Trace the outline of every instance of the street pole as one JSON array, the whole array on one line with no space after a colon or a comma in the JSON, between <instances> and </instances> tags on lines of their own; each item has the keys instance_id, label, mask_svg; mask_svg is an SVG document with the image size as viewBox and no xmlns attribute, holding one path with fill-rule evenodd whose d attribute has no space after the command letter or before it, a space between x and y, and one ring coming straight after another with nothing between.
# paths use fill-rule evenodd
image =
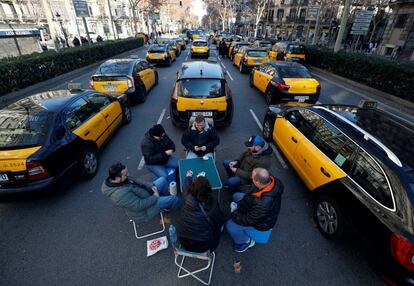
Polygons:
<instances>
[{"instance_id":1,"label":"street pole","mask_svg":"<svg viewBox=\"0 0 414 286\"><path fill-rule=\"evenodd\" d=\"M57 35L54 24L53 19L53 15L50 8L48 0L41 0L42 7L46 18L49 29L50 36L55 47L55 50L59 49L58 48L55 40Z\"/></svg>"},{"instance_id":2,"label":"street pole","mask_svg":"<svg viewBox=\"0 0 414 286\"><path fill-rule=\"evenodd\" d=\"M83 17L82 18L84 25L87 37L88 43L89 46L91 43L91 41L88 28L87 24L86 19L87 18Z\"/></svg>"},{"instance_id":3,"label":"street pole","mask_svg":"<svg viewBox=\"0 0 414 286\"><path fill-rule=\"evenodd\" d=\"M113 33L114 37L114 41L116 39L119 39L117 31L116 31L114 23L113 18L111 7L110 0L107 0L107 3L109 12L109 16L110 20Z\"/></svg>"},{"instance_id":4,"label":"street pole","mask_svg":"<svg viewBox=\"0 0 414 286\"><path fill-rule=\"evenodd\" d=\"M267 12L265 24L264 29L265 27L265 38L267 38L267 29L269 17L270 11L270 0L266 0L268 1L266 3L268 7Z\"/></svg>"},{"instance_id":5,"label":"street pole","mask_svg":"<svg viewBox=\"0 0 414 286\"><path fill-rule=\"evenodd\" d=\"M13 36L15 44L19 54L19 56L22 56L22 53L18 42L16 33L10 22L7 21L7 23L12 30L13 32Z\"/></svg>"},{"instance_id":6,"label":"street pole","mask_svg":"<svg viewBox=\"0 0 414 286\"><path fill-rule=\"evenodd\" d=\"M349 14L351 4L351 0L346 0L342 17L338 34L335 44L334 51L334 53L336 53L340 50L342 46L342 42L344 35Z\"/></svg>"}]
</instances>

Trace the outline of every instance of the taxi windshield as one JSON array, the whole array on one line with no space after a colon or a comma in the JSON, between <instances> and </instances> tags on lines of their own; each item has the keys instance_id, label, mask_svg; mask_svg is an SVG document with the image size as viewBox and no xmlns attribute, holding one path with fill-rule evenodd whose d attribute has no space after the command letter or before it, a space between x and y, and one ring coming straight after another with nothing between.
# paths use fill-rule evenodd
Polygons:
<instances>
[{"instance_id":1,"label":"taxi windshield","mask_svg":"<svg viewBox=\"0 0 414 286\"><path fill-rule=\"evenodd\" d=\"M17 112L13 110L6 110L8 109L0 111L0 149L4 150L7 149L12 149L37 146L43 145L45 143L50 127L52 116L50 113L43 112L43 113L32 114L24 112Z\"/></svg>"},{"instance_id":2,"label":"taxi windshield","mask_svg":"<svg viewBox=\"0 0 414 286\"><path fill-rule=\"evenodd\" d=\"M306 68L302 67L288 66L281 66L283 67L279 67L279 71L281 79L282 78L311 78L311 76L309 72Z\"/></svg>"},{"instance_id":3,"label":"taxi windshield","mask_svg":"<svg viewBox=\"0 0 414 286\"><path fill-rule=\"evenodd\" d=\"M129 62L116 62L112 63L104 64L98 68L97 73L104 74L129 74L131 63Z\"/></svg>"},{"instance_id":4,"label":"taxi windshield","mask_svg":"<svg viewBox=\"0 0 414 286\"><path fill-rule=\"evenodd\" d=\"M255 57L267 57L267 51L248 51L247 54L248 56Z\"/></svg>"},{"instance_id":5,"label":"taxi windshield","mask_svg":"<svg viewBox=\"0 0 414 286\"><path fill-rule=\"evenodd\" d=\"M270 47L273 45L269 42L260 42L259 46L260 44L260 47Z\"/></svg>"},{"instance_id":6,"label":"taxi windshield","mask_svg":"<svg viewBox=\"0 0 414 286\"><path fill-rule=\"evenodd\" d=\"M203 47L207 46L207 42L199 41L195 41L194 43L193 41L193 46L196 46Z\"/></svg>"},{"instance_id":7,"label":"taxi windshield","mask_svg":"<svg viewBox=\"0 0 414 286\"><path fill-rule=\"evenodd\" d=\"M180 96L192 98L212 98L224 96L223 95L222 83L220 79L183 79L177 82L177 87L178 95Z\"/></svg>"},{"instance_id":8,"label":"taxi windshield","mask_svg":"<svg viewBox=\"0 0 414 286\"><path fill-rule=\"evenodd\" d=\"M304 46L302 45L289 45L287 49L287 53L294 54L303 54L305 53Z\"/></svg>"}]
</instances>

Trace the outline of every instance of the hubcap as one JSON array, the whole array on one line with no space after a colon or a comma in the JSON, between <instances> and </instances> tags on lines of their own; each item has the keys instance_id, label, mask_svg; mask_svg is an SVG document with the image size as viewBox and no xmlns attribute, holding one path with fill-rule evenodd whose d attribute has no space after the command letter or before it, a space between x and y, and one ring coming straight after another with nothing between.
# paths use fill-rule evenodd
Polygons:
<instances>
[{"instance_id":1,"label":"hubcap","mask_svg":"<svg viewBox=\"0 0 414 286\"><path fill-rule=\"evenodd\" d=\"M125 107L125 118L128 122L130 120L131 116L131 111L129 107Z\"/></svg>"},{"instance_id":2,"label":"hubcap","mask_svg":"<svg viewBox=\"0 0 414 286\"><path fill-rule=\"evenodd\" d=\"M240 73L242 70L242 65L241 62L239 67Z\"/></svg>"},{"instance_id":3,"label":"hubcap","mask_svg":"<svg viewBox=\"0 0 414 286\"><path fill-rule=\"evenodd\" d=\"M90 174L94 174L96 170L97 166L97 159L94 153L92 152L87 152L84 158L84 167L86 171Z\"/></svg>"},{"instance_id":4,"label":"hubcap","mask_svg":"<svg viewBox=\"0 0 414 286\"><path fill-rule=\"evenodd\" d=\"M331 235L335 233L337 231L338 227L338 219L337 214L334 207L328 202L327 201L323 201L318 204L317 211L317 218L319 226L321 227L324 232Z\"/></svg>"},{"instance_id":5,"label":"hubcap","mask_svg":"<svg viewBox=\"0 0 414 286\"><path fill-rule=\"evenodd\" d=\"M267 103L270 104L271 102L272 96L270 92L269 91L266 95Z\"/></svg>"},{"instance_id":6,"label":"hubcap","mask_svg":"<svg viewBox=\"0 0 414 286\"><path fill-rule=\"evenodd\" d=\"M265 121L263 129L263 133L265 138L269 138L271 137L270 134L270 123L269 121Z\"/></svg>"}]
</instances>

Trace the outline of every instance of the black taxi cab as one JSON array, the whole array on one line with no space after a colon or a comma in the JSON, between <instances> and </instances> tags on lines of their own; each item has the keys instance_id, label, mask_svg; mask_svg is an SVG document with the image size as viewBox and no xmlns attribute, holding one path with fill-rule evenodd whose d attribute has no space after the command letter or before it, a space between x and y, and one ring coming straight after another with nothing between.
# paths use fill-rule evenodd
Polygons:
<instances>
[{"instance_id":1,"label":"black taxi cab","mask_svg":"<svg viewBox=\"0 0 414 286\"><path fill-rule=\"evenodd\" d=\"M181 53L181 43L178 41L174 39L172 39L167 41L167 44L169 44L175 52L176 57L179 57Z\"/></svg>"},{"instance_id":2,"label":"black taxi cab","mask_svg":"<svg viewBox=\"0 0 414 286\"><path fill-rule=\"evenodd\" d=\"M292 62L269 61L258 67L253 69L250 75L249 83L251 87L255 87L264 94L267 104L276 103L282 101L294 101L316 103L319 98L321 87L319 82L313 78L307 68L300 64Z\"/></svg>"},{"instance_id":3,"label":"black taxi cab","mask_svg":"<svg viewBox=\"0 0 414 286\"><path fill-rule=\"evenodd\" d=\"M121 93L126 94L131 102L144 102L150 89L154 86L158 84L158 74L155 68L145 60L139 59L112 59L114 60L109 60L100 65L96 71L91 77L90 82L90 88L105 93Z\"/></svg>"},{"instance_id":4,"label":"black taxi cab","mask_svg":"<svg viewBox=\"0 0 414 286\"><path fill-rule=\"evenodd\" d=\"M247 46L251 45L247 42L239 41L235 42L232 42L229 48L228 55L231 61L232 59L233 61L234 55L235 55L238 48L242 46Z\"/></svg>"},{"instance_id":5,"label":"black taxi cab","mask_svg":"<svg viewBox=\"0 0 414 286\"><path fill-rule=\"evenodd\" d=\"M186 42L184 38L180 37L176 37L176 38L171 39L175 41L180 45L181 51L186 49Z\"/></svg>"},{"instance_id":6,"label":"black taxi cab","mask_svg":"<svg viewBox=\"0 0 414 286\"><path fill-rule=\"evenodd\" d=\"M132 114L125 95L109 95L92 90L80 91L72 94L69 90L57 90L32 95L0 109L0 195L39 191L51 188L64 176L74 171L79 172L82 178L87 179L94 177L97 172L99 164L99 151L121 125L130 123Z\"/></svg>"},{"instance_id":7,"label":"black taxi cab","mask_svg":"<svg viewBox=\"0 0 414 286\"><path fill-rule=\"evenodd\" d=\"M170 107L170 114L173 125L179 127L188 127L188 123L191 117L201 114L208 118L212 118L216 127L225 127L231 124L233 116L233 101L231 91L226 81L225 73L217 62L211 61L195 61L183 63L177 74L177 79L171 96Z\"/></svg>"},{"instance_id":8,"label":"black taxi cab","mask_svg":"<svg viewBox=\"0 0 414 286\"><path fill-rule=\"evenodd\" d=\"M237 66L239 69L240 73L246 72L252 68L259 66L265 62L268 61L268 53L266 49L246 46L241 46L238 50L234 57L233 61L233 65Z\"/></svg>"},{"instance_id":9,"label":"black taxi cab","mask_svg":"<svg viewBox=\"0 0 414 286\"><path fill-rule=\"evenodd\" d=\"M315 196L314 220L321 234L329 239L341 241L345 233L355 233L368 259L379 273L383 277L393 285L414 285L414 148L414 126L393 115L377 109L374 102L364 102L358 106L338 105L282 104L269 107L264 118L263 131L264 138L275 143L296 171L306 186Z\"/></svg>"},{"instance_id":10,"label":"black taxi cab","mask_svg":"<svg viewBox=\"0 0 414 286\"><path fill-rule=\"evenodd\" d=\"M148 50L146 55L146 59L149 63L154 64L164 64L170 66L171 66L172 62L176 60L176 53L173 47L166 43L162 43L164 44L155 44L151 46Z\"/></svg>"},{"instance_id":11,"label":"black taxi cab","mask_svg":"<svg viewBox=\"0 0 414 286\"><path fill-rule=\"evenodd\" d=\"M302 62L306 60L305 50L305 46L302 44L297 43L281 42L277 42L271 49L269 53L269 58L274 61L279 60Z\"/></svg>"},{"instance_id":12,"label":"black taxi cab","mask_svg":"<svg viewBox=\"0 0 414 286\"><path fill-rule=\"evenodd\" d=\"M210 52L208 42L207 40L199 39L193 41L191 49L191 58L198 57L204 57L208 58L210 54Z\"/></svg>"}]
</instances>

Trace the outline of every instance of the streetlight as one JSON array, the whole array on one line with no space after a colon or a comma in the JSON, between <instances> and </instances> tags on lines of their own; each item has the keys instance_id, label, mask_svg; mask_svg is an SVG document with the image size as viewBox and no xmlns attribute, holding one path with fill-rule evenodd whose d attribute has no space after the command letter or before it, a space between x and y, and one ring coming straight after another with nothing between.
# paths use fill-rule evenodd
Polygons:
<instances>
[{"instance_id":1,"label":"streetlight","mask_svg":"<svg viewBox=\"0 0 414 286\"><path fill-rule=\"evenodd\" d=\"M55 15L57 19L57 20L59 23L65 39L67 48L69 48L69 45L67 35L65 30L63 26L63 19L61 19L61 16L57 11Z\"/></svg>"}]
</instances>

